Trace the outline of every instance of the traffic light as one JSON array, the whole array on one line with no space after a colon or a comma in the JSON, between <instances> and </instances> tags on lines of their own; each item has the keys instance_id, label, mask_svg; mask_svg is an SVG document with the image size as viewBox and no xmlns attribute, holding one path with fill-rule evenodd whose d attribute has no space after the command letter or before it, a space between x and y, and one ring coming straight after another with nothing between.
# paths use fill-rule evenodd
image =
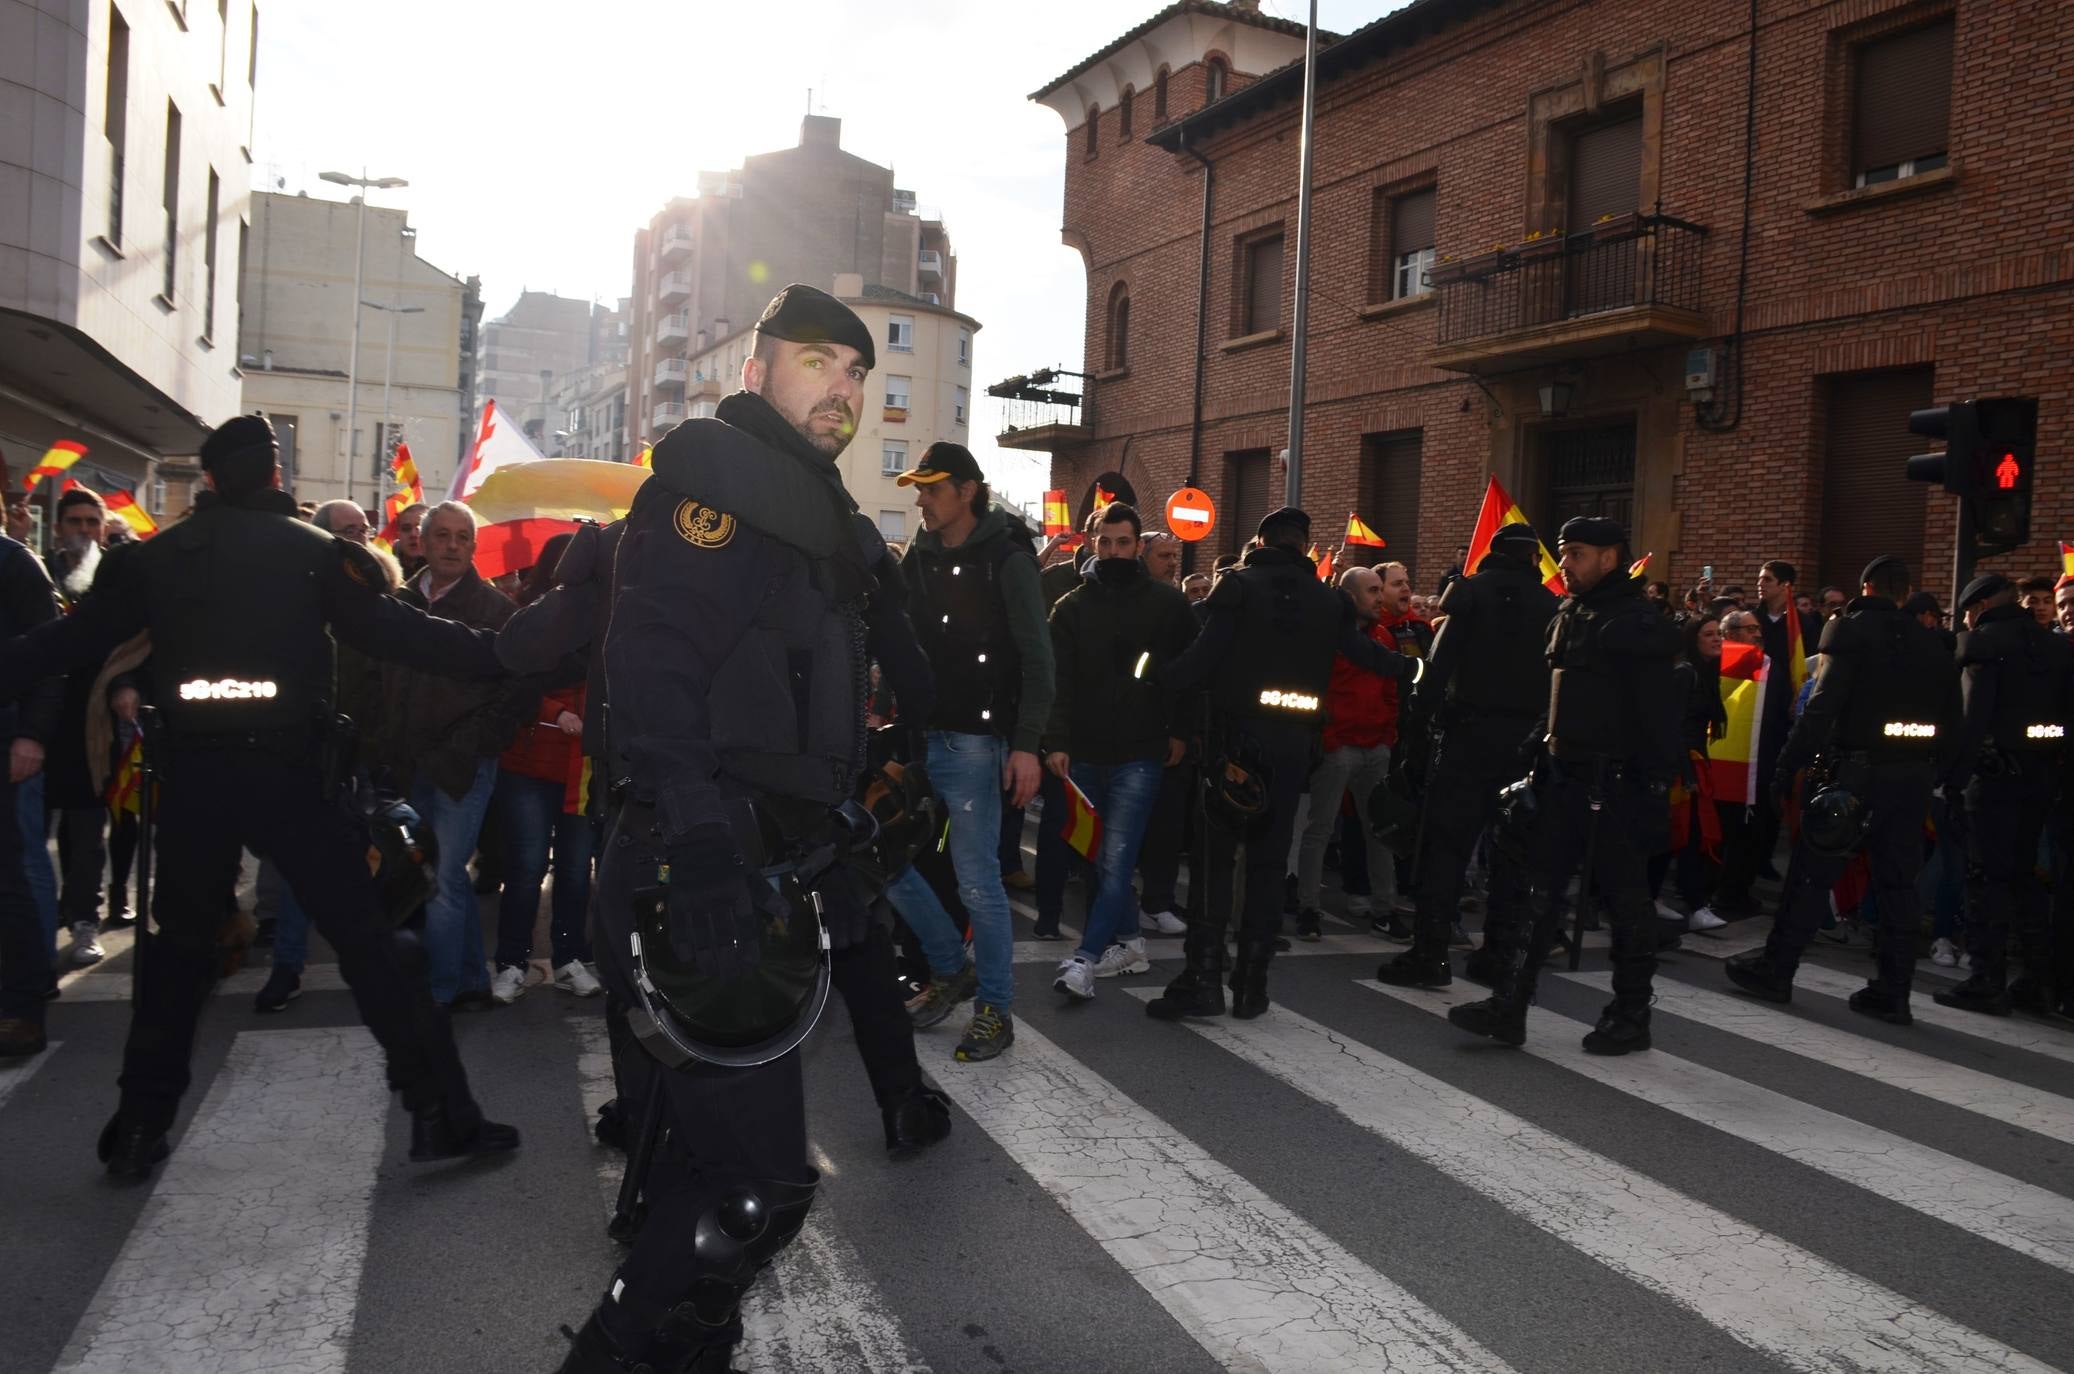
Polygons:
<instances>
[{"instance_id":1,"label":"traffic light","mask_svg":"<svg viewBox=\"0 0 2074 1374\"><path fill-rule=\"evenodd\" d=\"M1997 398L1974 402L1975 432L1972 481L1975 529L1983 551L2005 552L2028 542L2039 402L2032 398Z\"/></svg>"},{"instance_id":2,"label":"traffic light","mask_svg":"<svg viewBox=\"0 0 2074 1374\"><path fill-rule=\"evenodd\" d=\"M1909 427L1914 434L1945 442L1946 452L1913 456L1907 459L1907 475L1910 480L1938 483L1947 491L1964 499L1972 494L1973 464L1959 459L1974 452L1977 441L1976 405L1968 401L1914 411L1910 416Z\"/></svg>"}]
</instances>

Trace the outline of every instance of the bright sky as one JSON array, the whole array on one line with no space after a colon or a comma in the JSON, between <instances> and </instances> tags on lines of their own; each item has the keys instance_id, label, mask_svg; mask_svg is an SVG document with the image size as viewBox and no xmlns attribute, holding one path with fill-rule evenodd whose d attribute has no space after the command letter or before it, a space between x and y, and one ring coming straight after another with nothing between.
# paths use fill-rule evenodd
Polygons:
<instances>
[{"instance_id":1,"label":"bright sky","mask_svg":"<svg viewBox=\"0 0 2074 1374\"><path fill-rule=\"evenodd\" d=\"M737 167L745 155L794 146L811 88L814 112L842 117L845 149L895 170L896 183L945 216L959 258L959 310L979 320L974 388L1045 365L1079 366L1086 282L1078 255L1059 242L1065 147L1060 119L1025 96L1159 9L1161 0L882 0L870 5L721 3L717 0L510 0L494 7L443 0L262 0L254 188L339 196L315 175L326 168L408 178L408 189L376 194L371 203L407 209L424 259L453 274L482 276L487 319L502 315L525 287L611 303L631 289L632 236L671 196L694 194L699 171ZM1047 458L994 447L998 403L980 396L971 445L1003 497L1034 502L1045 484ZM1320 0L1320 25L1344 33L1396 7L1399 0ZM1301 20L1300 0L1266 0L1266 12Z\"/></svg>"}]
</instances>

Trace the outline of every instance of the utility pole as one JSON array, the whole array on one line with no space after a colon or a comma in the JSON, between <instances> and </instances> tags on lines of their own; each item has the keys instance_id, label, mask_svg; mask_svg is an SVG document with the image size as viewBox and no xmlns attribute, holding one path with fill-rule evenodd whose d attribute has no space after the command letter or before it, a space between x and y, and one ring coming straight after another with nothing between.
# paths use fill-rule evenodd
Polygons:
<instances>
[{"instance_id":1,"label":"utility pole","mask_svg":"<svg viewBox=\"0 0 2074 1374\"><path fill-rule=\"evenodd\" d=\"M1306 42L1302 108L1296 260L1293 314L1292 378L1289 406L1287 463L1285 479L1285 505L1301 508L1302 501L1303 434L1307 355L1306 349L1310 236L1312 209L1312 182L1317 46L1317 0L1311 0Z\"/></svg>"},{"instance_id":2,"label":"utility pole","mask_svg":"<svg viewBox=\"0 0 2074 1374\"><path fill-rule=\"evenodd\" d=\"M363 287L364 239L367 190L400 188L409 185L406 179L393 177L368 178L364 166L358 178L342 172L328 171L320 173L320 180L359 189L355 255L351 339L348 374L347 434L348 450L345 466L344 497L350 501L353 497L354 465L357 454L357 371L361 326L361 294Z\"/></svg>"},{"instance_id":3,"label":"utility pole","mask_svg":"<svg viewBox=\"0 0 2074 1374\"><path fill-rule=\"evenodd\" d=\"M388 315L389 325L384 377L382 434L385 443L391 421L391 391L393 380L393 363L397 342L398 315L424 313L424 308L389 305L363 300L361 306L383 311ZM382 490L382 471L384 455L378 444L372 476L375 494L379 497Z\"/></svg>"}]
</instances>

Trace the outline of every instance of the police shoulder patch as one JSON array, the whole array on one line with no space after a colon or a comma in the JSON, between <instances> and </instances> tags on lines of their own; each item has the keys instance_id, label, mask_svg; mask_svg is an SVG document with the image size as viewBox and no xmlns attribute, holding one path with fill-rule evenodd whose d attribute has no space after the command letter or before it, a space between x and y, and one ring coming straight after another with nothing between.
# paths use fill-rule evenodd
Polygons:
<instances>
[{"instance_id":1,"label":"police shoulder patch","mask_svg":"<svg viewBox=\"0 0 2074 1374\"><path fill-rule=\"evenodd\" d=\"M684 499L676 506L672 524L681 538L699 548L717 549L729 544L735 532L736 524L734 517L690 499Z\"/></svg>"}]
</instances>

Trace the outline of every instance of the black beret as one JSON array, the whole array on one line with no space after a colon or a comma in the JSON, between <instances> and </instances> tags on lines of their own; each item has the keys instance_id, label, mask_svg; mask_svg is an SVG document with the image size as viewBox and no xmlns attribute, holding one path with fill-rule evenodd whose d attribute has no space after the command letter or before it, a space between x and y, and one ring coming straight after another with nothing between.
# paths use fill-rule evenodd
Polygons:
<instances>
[{"instance_id":1,"label":"black beret","mask_svg":"<svg viewBox=\"0 0 2074 1374\"><path fill-rule=\"evenodd\" d=\"M1491 547L1495 549L1500 544L1518 543L1529 548L1538 547L1539 543L1538 534L1531 525L1520 522L1513 522L1500 526L1492 536Z\"/></svg>"},{"instance_id":2,"label":"black beret","mask_svg":"<svg viewBox=\"0 0 2074 1374\"><path fill-rule=\"evenodd\" d=\"M253 450L265 448L278 460L278 447L274 429L265 417L258 415L239 415L219 426L203 441L199 456L201 465L206 469L212 468L227 459L239 456Z\"/></svg>"},{"instance_id":3,"label":"black beret","mask_svg":"<svg viewBox=\"0 0 2074 1374\"><path fill-rule=\"evenodd\" d=\"M1940 614L1940 608L1935 595L1927 591L1919 591L1910 596L1902 605L1901 610L1905 613L1911 615L1931 614L1936 615Z\"/></svg>"},{"instance_id":4,"label":"black beret","mask_svg":"<svg viewBox=\"0 0 2074 1374\"><path fill-rule=\"evenodd\" d=\"M1977 577L1967 584L1961 593L1955 607L1956 613L1962 613L1977 602L2014 590L2014 583L2006 576L1996 573L1989 573Z\"/></svg>"},{"instance_id":5,"label":"black beret","mask_svg":"<svg viewBox=\"0 0 2074 1374\"><path fill-rule=\"evenodd\" d=\"M1872 582L1885 570L1892 569L1898 571L1905 580L1907 573L1907 566L1904 560L1896 555L1889 554L1878 557L1867 564L1862 571L1859 580L1861 586Z\"/></svg>"},{"instance_id":6,"label":"black beret","mask_svg":"<svg viewBox=\"0 0 2074 1374\"><path fill-rule=\"evenodd\" d=\"M1307 512L1299 508L1284 506L1263 517L1256 529L1256 537L1265 539L1270 526L1293 524L1300 525L1307 533L1311 527L1311 518Z\"/></svg>"},{"instance_id":7,"label":"black beret","mask_svg":"<svg viewBox=\"0 0 2074 1374\"><path fill-rule=\"evenodd\" d=\"M1558 544L1576 543L1599 547L1616 547L1627 542L1627 532L1619 522L1602 517L1577 516L1562 524L1558 538Z\"/></svg>"},{"instance_id":8,"label":"black beret","mask_svg":"<svg viewBox=\"0 0 2074 1374\"><path fill-rule=\"evenodd\" d=\"M830 293L796 282L784 288L769 304L756 325L756 331L764 336L802 343L830 343L846 345L858 351L867 370L876 366L874 339L871 331L854 311Z\"/></svg>"}]
</instances>

